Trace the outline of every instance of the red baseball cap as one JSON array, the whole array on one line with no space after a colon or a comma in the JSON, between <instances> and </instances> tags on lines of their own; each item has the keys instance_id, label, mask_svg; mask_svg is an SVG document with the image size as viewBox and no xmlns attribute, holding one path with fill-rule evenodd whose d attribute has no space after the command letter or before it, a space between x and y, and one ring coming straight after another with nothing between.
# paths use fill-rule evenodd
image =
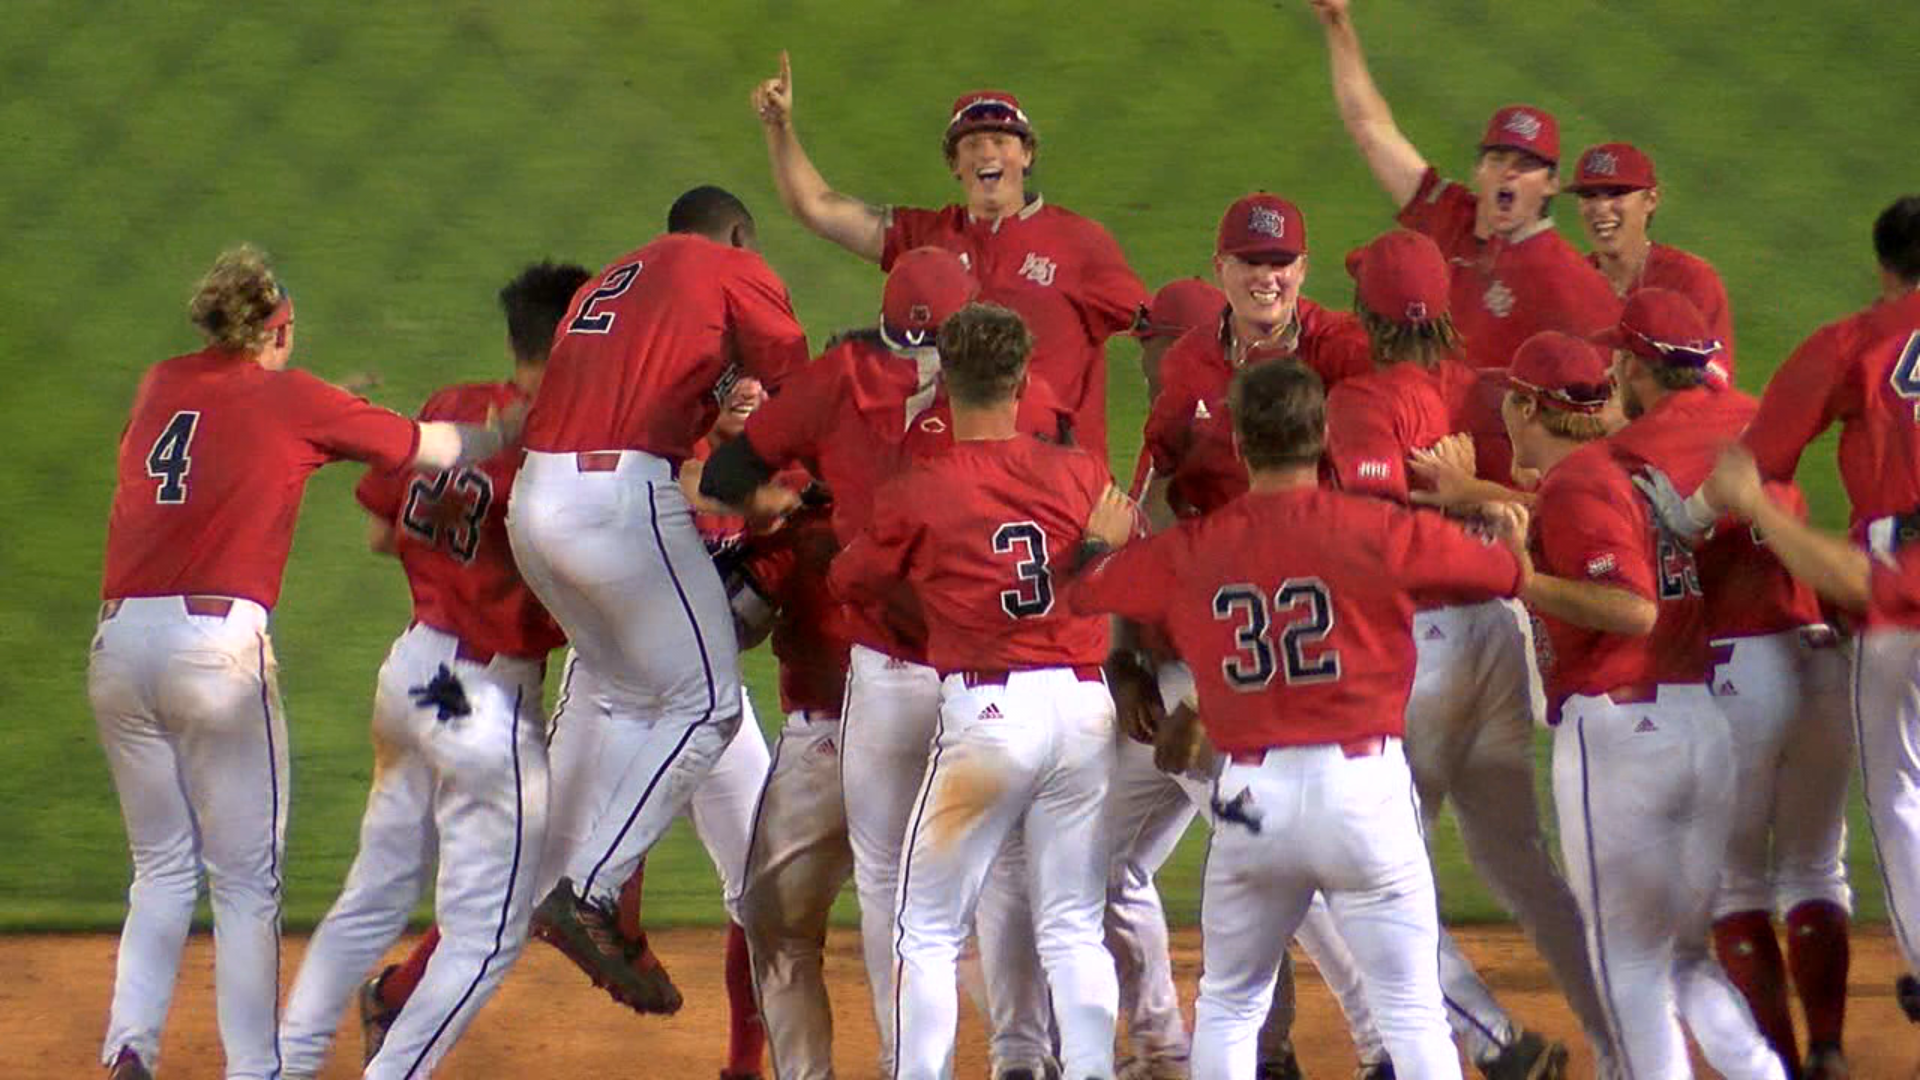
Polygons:
<instances>
[{"instance_id":1,"label":"red baseball cap","mask_svg":"<svg viewBox=\"0 0 1920 1080\"><path fill-rule=\"evenodd\" d=\"M978 295L979 284L959 255L942 248L928 246L910 250L897 259L886 280L883 293L881 334L889 345L898 348L930 346L941 324Z\"/></svg>"},{"instance_id":2,"label":"red baseball cap","mask_svg":"<svg viewBox=\"0 0 1920 1080\"><path fill-rule=\"evenodd\" d=\"M1249 258L1265 258L1289 262L1307 252L1307 239L1304 218L1296 205L1278 196L1263 192L1243 197L1230 206L1221 220L1215 254Z\"/></svg>"},{"instance_id":3,"label":"red baseball cap","mask_svg":"<svg viewBox=\"0 0 1920 1080\"><path fill-rule=\"evenodd\" d=\"M1637 190L1651 189L1657 185L1653 163L1645 154L1631 144L1617 142L1596 145L1583 151L1579 159L1574 180L1568 189L1577 194L1605 189Z\"/></svg>"},{"instance_id":4,"label":"red baseball cap","mask_svg":"<svg viewBox=\"0 0 1920 1080\"><path fill-rule=\"evenodd\" d=\"M1480 144L1481 151L1499 148L1521 150L1545 161L1550 165L1557 165L1559 158L1559 135L1557 121L1550 112L1527 105L1510 105L1497 110L1490 119Z\"/></svg>"},{"instance_id":5,"label":"red baseball cap","mask_svg":"<svg viewBox=\"0 0 1920 1080\"><path fill-rule=\"evenodd\" d=\"M1423 234L1399 228L1386 233L1347 255L1347 269L1356 281L1356 297L1367 310L1391 322L1414 324L1431 322L1449 314L1450 274L1448 263L1433 240Z\"/></svg>"},{"instance_id":6,"label":"red baseball cap","mask_svg":"<svg viewBox=\"0 0 1920 1080\"><path fill-rule=\"evenodd\" d=\"M1582 338L1556 331L1544 331L1529 338L1516 350L1507 373L1507 382L1511 388L1534 396L1546 406L1568 412L1591 414L1601 411L1613 395L1608 361L1599 350Z\"/></svg>"},{"instance_id":7,"label":"red baseball cap","mask_svg":"<svg viewBox=\"0 0 1920 1080\"><path fill-rule=\"evenodd\" d=\"M950 151L960 138L972 132L988 130L1009 132L1027 139L1033 138L1033 129L1017 98L1012 94L995 90L980 90L965 94L955 100L943 142Z\"/></svg>"},{"instance_id":8,"label":"red baseball cap","mask_svg":"<svg viewBox=\"0 0 1920 1080\"><path fill-rule=\"evenodd\" d=\"M1190 329L1217 321L1227 304L1224 294L1214 285L1197 276L1173 281L1164 286L1154 295L1147 308L1145 324L1135 335L1144 339L1181 336Z\"/></svg>"},{"instance_id":9,"label":"red baseball cap","mask_svg":"<svg viewBox=\"0 0 1920 1080\"><path fill-rule=\"evenodd\" d=\"M1623 350L1658 364L1675 367L1706 368L1723 347L1695 306L1684 295L1667 289L1643 288L1629 296L1618 324L1595 336L1594 342L1604 347Z\"/></svg>"}]
</instances>

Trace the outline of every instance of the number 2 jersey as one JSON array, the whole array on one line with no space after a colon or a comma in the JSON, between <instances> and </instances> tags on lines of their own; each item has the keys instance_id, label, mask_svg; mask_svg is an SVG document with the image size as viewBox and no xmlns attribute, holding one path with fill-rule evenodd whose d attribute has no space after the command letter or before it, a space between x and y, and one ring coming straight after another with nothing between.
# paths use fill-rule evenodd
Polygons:
<instances>
[{"instance_id":1,"label":"number 2 jersey","mask_svg":"<svg viewBox=\"0 0 1920 1080\"><path fill-rule=\"evenodd\" d=\"M513 446L478 464L425 475L408 469L369 471L356 488L356 498L372 515L393 526L396 550L413 596L413 620L452 635L472 649L491 654L541 659L566 641L562 632L521 578L512 556L505 523L508 497L525 452ZM419 420L484 423L490 409L503 409L525 398L511 382L455 385L436 392L420 410Z\"/></svg>"},{"instance_id":2,"label":"number 2 jersey","mask_svg":"<svg viewBox=\"0 0 1920 1080\"><path fill-rule=\"evenodd\" d=\"M1108 650L1108 623L1102 618L1071 614L1057 594L1057 580L1077 555L1089 517L1111 480L1105 464L1080 450L1020 435L1005 440L962 441L920 459L878 489L867 528L833 561L829 584L844 601L855 604L884 600L892 583L905 580L918 596L927 628L927 660L938 672L995 671L1101 664Z\"/></svg>"},{"instance_id":3,"label":"number 2 jersey","mask_svg":"<svg viewBox=\"0 0 1920 1080\"><path fill-rule=\"evenodd\" d=\"M1381 500L1315 488L1256 492L1098 560L1066 587L1071 608L1084 614L1109 613L1162 628L1193 672L1199 696L1199 713L1214 746L1228 753L1401 735L1417 658L1411 625L1415 609L1441 602L1474 602L1516 595L1524 583L1521 562L1504 547L1473 535L1436 514L1412 512Z\"/></svg>"},{"instance_id":4,"label":"number 2 jersey","mask_svg":"<svg viewBox=\"0 0 1920 1080\"><path fill-rule=\"evenodd\" d=\"M395 469L407 466L418 451L418 430L414 422L298 370L268 371L247 354L211 348L163 361L144 375L119 445L117 481L109 524L102 595L104 599L199 594L249 599L270 610L277 602L307 476L324 465L344 458Z\"/></svg>"}]
</instances>

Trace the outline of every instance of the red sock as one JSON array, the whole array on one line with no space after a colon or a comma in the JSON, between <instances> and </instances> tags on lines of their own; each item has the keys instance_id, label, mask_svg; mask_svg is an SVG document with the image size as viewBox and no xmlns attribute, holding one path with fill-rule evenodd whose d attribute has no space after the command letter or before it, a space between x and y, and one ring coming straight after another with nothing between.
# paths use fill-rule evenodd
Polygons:
<instances>
[{"instance_id":1,"label":"red sock","mask_svg":"<svg viewBox=\"0 0 1920 1080\"><path fill-rule=\"evenodd\" d=\"M378 998L387 1007L397 1009L404 1005L422 978L428 963L442 937L436 923L428 929L404 960L382 979L378 989Z\"/></svg>"},{"instance_id":2,"label":"red sock","mask_svg":"<svg viewBox=\"0 0 1920 1080\"><path fill-rule=\"evenodd\" d=\"M1787 990L1785 963L1767 911L1748 911L1725 916L1712 926L1716 955L1731 981L1742 993L1761 1032L1785 1062L1790 1075L1798 1075L1799 1062Z\"/></svg>"},{"instance_id":3,"label":"red sock","mask_svg":"<svg viewBox=\"0 0 1920 1080\"><path fill-rule=\"evenodd\" d=\"M731 923L726 943L724 967L729 1011L728 1063L725 1072L730 1076L757 1076L761 1073L766 1037L754 990L749 952L743 928Z\"/></svg>"},{"instance_id":4,"label":"red sock","mask_svg":"<svg viewBox=\"0 0 1920 1080\"><path fill-rule=\"evenodd\" d=\"M637 941L642 938L641 909L645 869L645 863L643 859L622 888L619 899L617 924L621 934L630 941Z\"/></svg>"},{"instance_id":5,"label":"red sock","mask_svg":"<svg viewBox=\"0 0 1920 1080\"><path fill-rule=\"evenodd\" d=\"M1816 900L1798 904L1786 915L1788 956L1793 983L1801 1000L1807 1023L1809 1044L1825 1043L1840 1044L1850 963L1849 918L1844 909L1830 901Z\"/></svg>"}]
</instances>

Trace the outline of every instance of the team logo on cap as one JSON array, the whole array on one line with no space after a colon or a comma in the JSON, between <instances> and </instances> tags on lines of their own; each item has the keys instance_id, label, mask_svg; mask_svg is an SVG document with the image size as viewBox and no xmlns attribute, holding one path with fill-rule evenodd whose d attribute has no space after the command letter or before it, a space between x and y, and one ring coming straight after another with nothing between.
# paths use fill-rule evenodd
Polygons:
<instances>
[{"instance_id":1,"label":"team logo on cap","mask_svg":"<svg viewBox=\"0 0 1920 1080\"><path fill-rule=\"evenodd\" d=\"M1408 322L1423 322L1429 319L1429 310L1427 304L1422 301L1410 301L1406 306L1405 317Z\"/></svg>"},{"instance_id":2,"label":"team logo on cap","mask_svg":"<svg viewBox=\"0 0 1920 1080\"><path fill-rule=\"evenodd\" d=\"M928 305L922 304L913 304L908 312L908 322L918 325L924 325L932 321L931 311Z\"/></svg>"},{"instance_id":3,"label":"team logo on cap","mask_svg":"<svg viewBox=\"0 0 1920 1080\"><path fill-rule=\"evenodd\" d=\"M1539 118L1528 112L1520 111L1512 114L1504 122L1502 129L1529 142L1536 140L1542 132L1542 124Z\"/></svg>"},{"instance_id":4,"label":"team logo on cap","mask_svg":"<svg viewBox=\"0 0 1920 1080\"><path fill-rule=\"evenodd\" d=\"M1283 215L1275 209L1257 206L1251 208L1248 225L1249 230L1278 240L1285 239L1285 220Z\"/></svg>"},{"instance_id":5,"label":"team logo on cap","mask_svg":"<svg viewBox=\"0 0 1920 1080\"><path fill-rule=\"evenodd\" d=\"M1587 172L1602 175L1617 175L1620 170L1617 156L1612 151L1595 151L1587 156L1585 168Z\"/></svg>"}]
</instances>

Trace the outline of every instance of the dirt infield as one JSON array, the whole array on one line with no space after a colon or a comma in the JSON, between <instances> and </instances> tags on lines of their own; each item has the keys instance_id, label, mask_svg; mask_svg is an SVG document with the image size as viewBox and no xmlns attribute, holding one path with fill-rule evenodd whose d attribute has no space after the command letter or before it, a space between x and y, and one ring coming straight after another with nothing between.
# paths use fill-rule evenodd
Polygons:
<instances>
[{"instance_id":1,"label":"dirt infield","mask_svg":"<svg viewBox=\"0 0 1920 1080\"><path fill-rule=\"evenodd\" d=\"M686 1080L715 1076L723 1062L727 1017L721 967L723 936L714 930L660 931L653 941L688 1000L682 1014L666 1020L639 1018L612 1005L552 951L535 943L438 1075L451 1078L663 1077ZM91 1076L110 996L115 940L106 936L0 937L0 1044L6 1051L3 1073L15 1076ZM1847 1045L1858 1080L1905 1080L1920 1052L1920 1037L1898 1012L1890 990L1899 966L1891 936L1878 928L1855 937ZM1573 1077L1591 1077L1593 1068L1571 1019L1530 948L1511 930L1468 930L1459 934L1467 951L1516 1017L1575 1046ZM220 1054L214 1020L210 937L197 934L189 946L160 1064L164 1080L219 1077ZM833 984L839 1075L857 1080L873 1076L875 1037L854 933L842 930L832 940L828 965ZM1330 997L1303 963L1297 1040L1308 1077L1321 1080L1350 1076L1355 1059ZM980 1020L964 1006L956 1077L984 1078L987 1068ZM1199 965L1197 932L1176 933L1176 972L1189 1001ZM357 1026L345 1023L327 1078L351 1078L359 1047ZM283 967L290 981L305 939L289 941Z\"/></svg>"}]
</instances>

